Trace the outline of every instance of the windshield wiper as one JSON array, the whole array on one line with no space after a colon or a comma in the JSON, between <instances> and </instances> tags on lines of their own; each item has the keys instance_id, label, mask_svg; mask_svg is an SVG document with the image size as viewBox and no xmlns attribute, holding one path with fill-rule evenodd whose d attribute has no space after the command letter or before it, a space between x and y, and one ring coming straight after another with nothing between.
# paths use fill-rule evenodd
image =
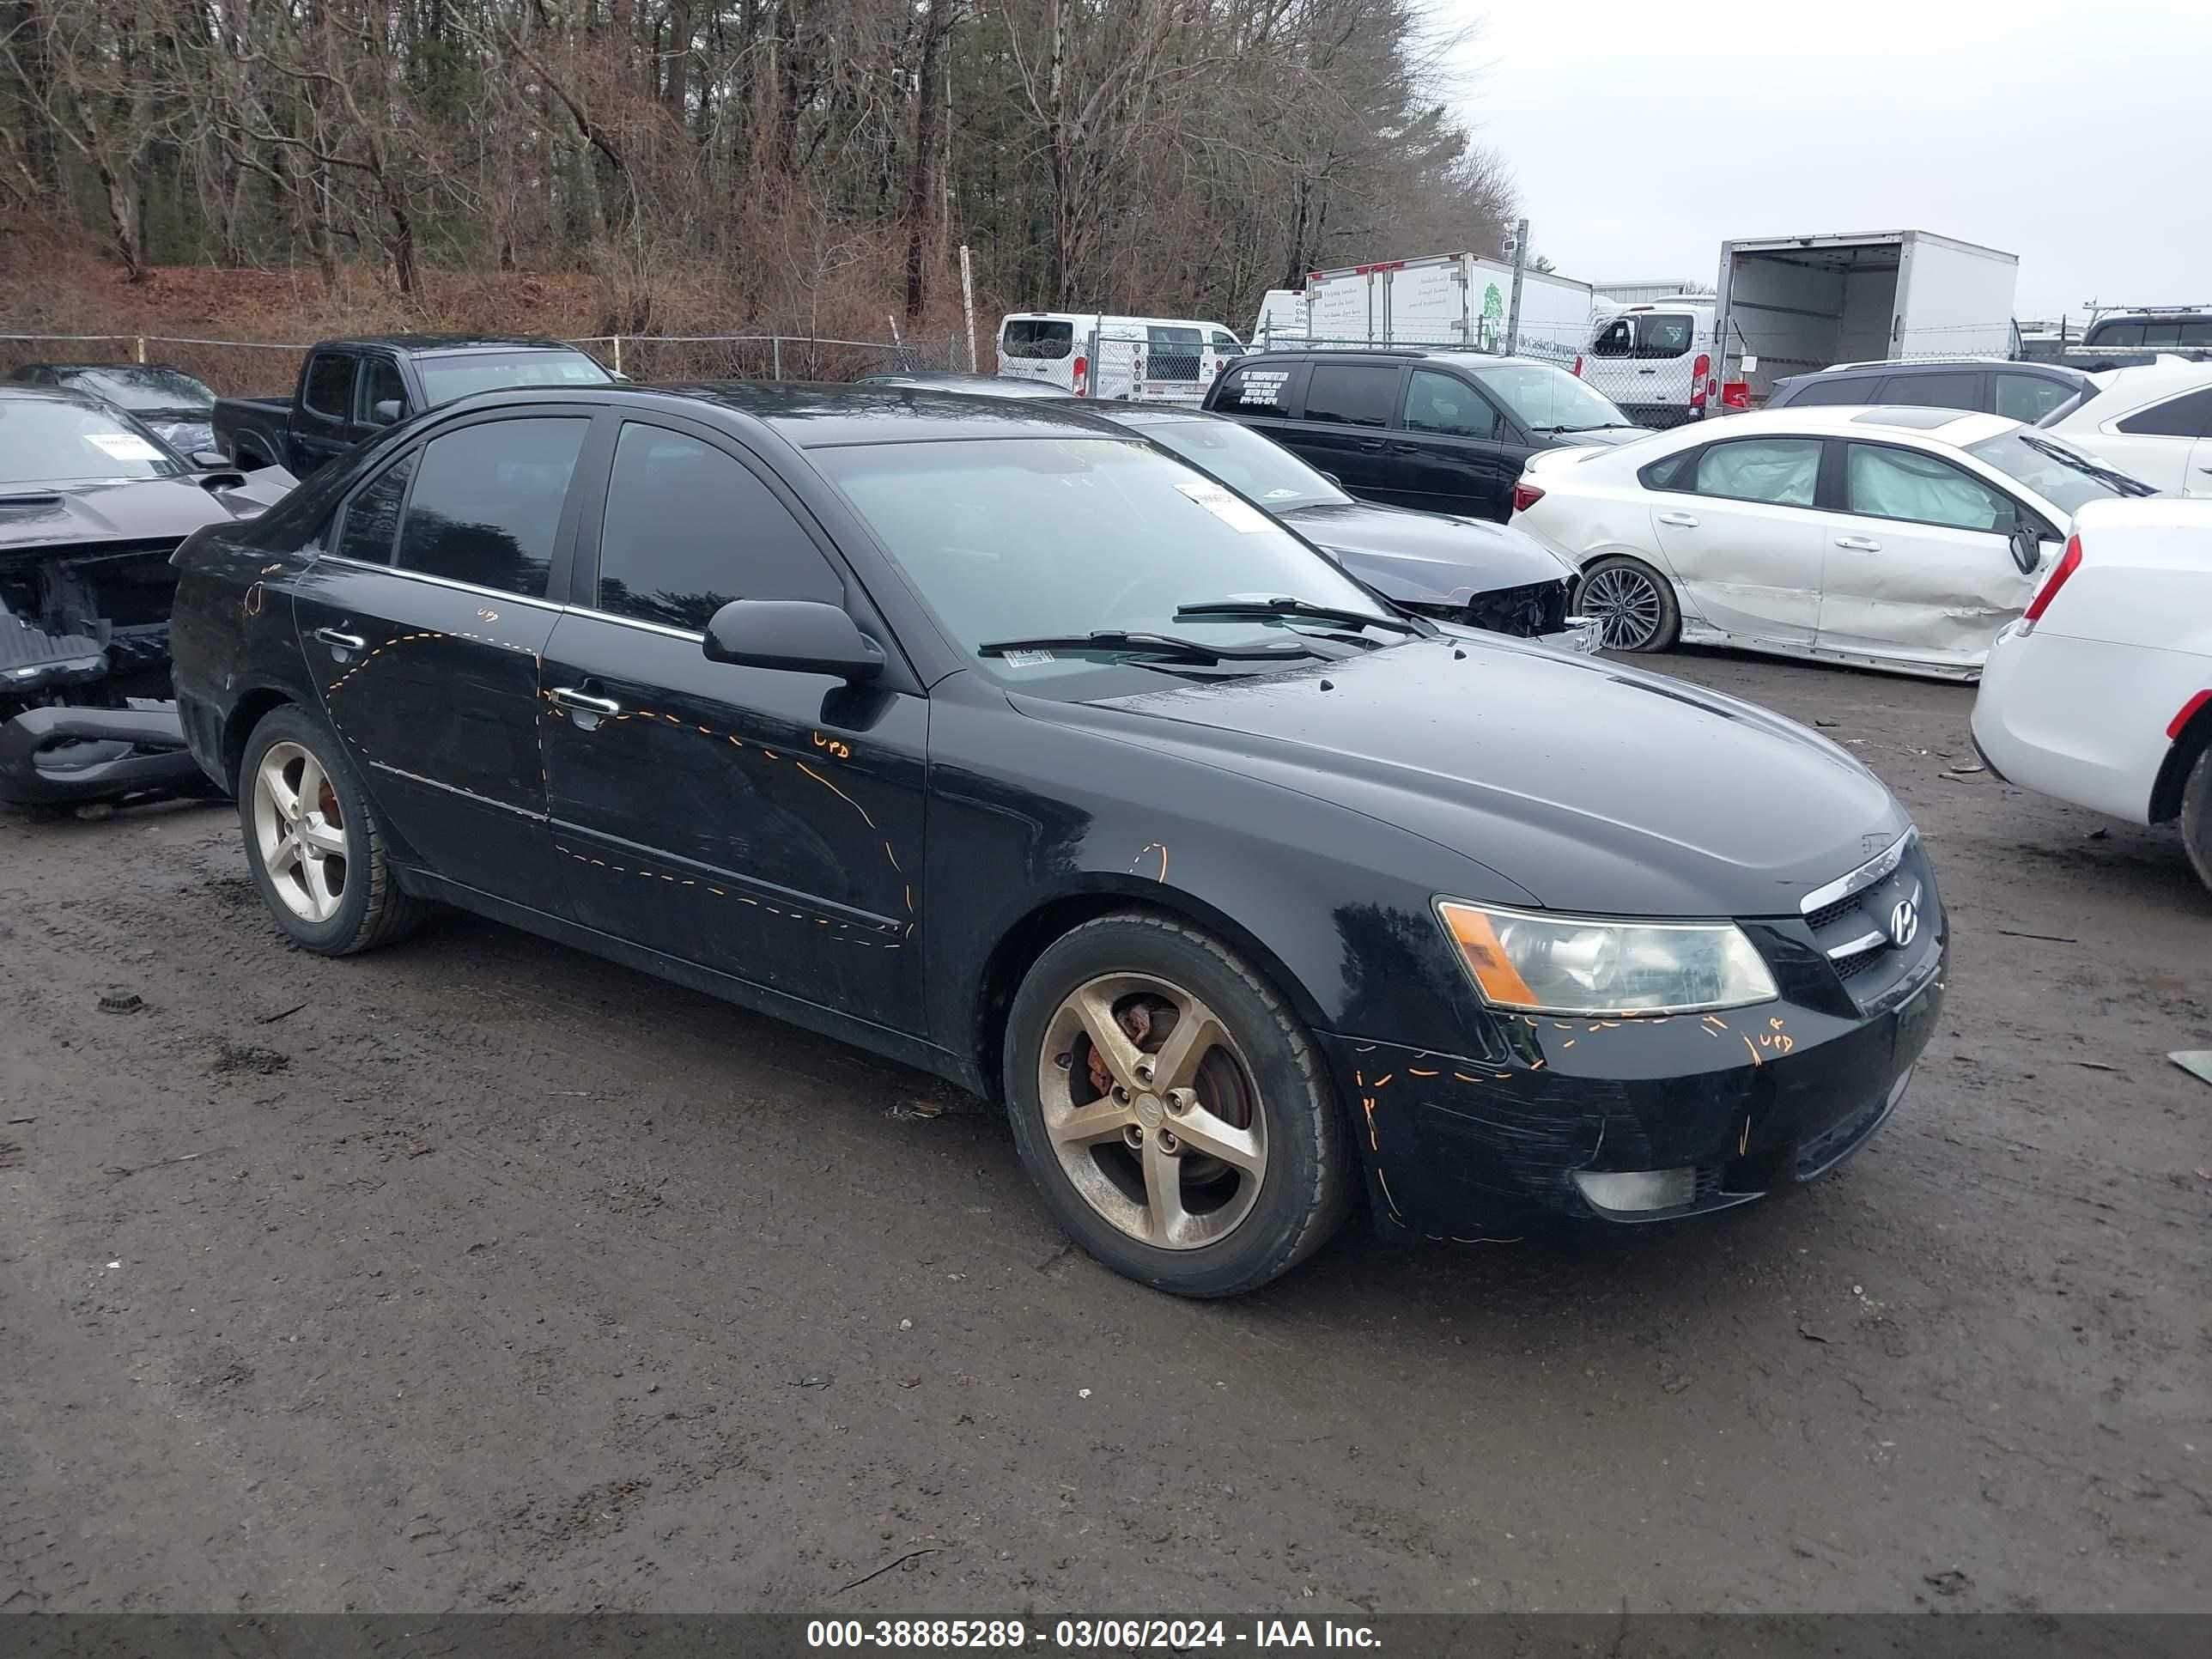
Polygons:
<instances>
[{"instance_id":1,"label":"windshield wiper","mask_svg":"<svg viewBox=\"0 0 2212 1659\"><path fill-rule=\"evenodd\" d=\"M1427 629L1399 617L1312 604L1294 598L1282 597L1262 600L1225 600L1182 605L1174 613L1176 620L1220 617L1275 617L1319 621L1355 627L1374 626L1410 635L1426 634Z\"/></svg>"},{"instance_id":2,"label":"windshield wiper","mask_svg":"<svg viewBox=\"0 0 2212 1659\"><path fill-rule=\"evenodd\" d=\"M1307 647L1287 641L1260 647L1237 647L1143 631L1102 630L1079 635L1045 636L988 642L976 647L980 655L997 655L1030 651L1087 651L1136 653L1157 658L1202 665L1229 661L1249 662L1290 661L1323 654Z\"/></svg>"},{"instance_id":3,"label":"windshield wiper","mask_svg":"<svg viewBox=\"0 0 2212 1659\"><path fill-rule=\"evenodd\" d=\"M1632 423L1622 422L1609 422L1578 425L1565 424L1532 427L1530 431L1539 434L1569 434L1601 430L1631 429Z\"/></svg>"},{"instance_id":4,"label":"windshield wiper","mask_svg":"<svg viewBox=\"0 0 2212 1659\"><path fill-rule=\"evenodd\" d=\"M2095 463L2087 456L2023 430L2014 434L2021 443L2132 496L2156 495L2158 489L2143 481Z\"/></svg>"}]
</instances>

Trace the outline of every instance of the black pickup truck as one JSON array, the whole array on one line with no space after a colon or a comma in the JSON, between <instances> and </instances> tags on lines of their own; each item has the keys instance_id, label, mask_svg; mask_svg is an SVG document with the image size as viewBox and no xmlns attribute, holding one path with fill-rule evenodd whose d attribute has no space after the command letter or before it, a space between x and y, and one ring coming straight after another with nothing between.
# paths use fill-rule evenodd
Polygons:
<instances>
[{"instance_id":1,"label":"black pickup truck","mask_svg":"<svg viewBox=\"0 0 2212 1659\"><path fill-rule=\"evenodd\" d=\"M222 398L215 403L212 421L217 447L241 470L281 465L302 478L380 429L410 416L478 392L514 386L599 385L617 378L589 355L572 345L549 339L444 335L392 335L324 341L310 350L289 398Z\"/></svg>"}]
</instances>

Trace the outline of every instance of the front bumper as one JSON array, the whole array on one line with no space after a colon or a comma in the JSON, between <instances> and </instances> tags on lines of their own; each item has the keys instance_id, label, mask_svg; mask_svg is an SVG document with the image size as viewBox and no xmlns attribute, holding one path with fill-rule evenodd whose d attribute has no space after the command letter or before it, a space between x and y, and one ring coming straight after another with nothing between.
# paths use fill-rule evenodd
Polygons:
<instances>
[{"instance_id":1,"label":"front bumper","mask_svg":"<svg viewBox=\"0 0 2212 1659\"><path fill-rule=\"evenodd\" d=\"M1877 1013L1854 1018L1784 1001L1710 1016L1607 1020L1508 1018L1506 1054L1485 1059L1451 1055L1326 1033L1320 1039L1364 1152L1378 1218L1427 1235L1461 1238L1509 1237L1551 1220L1658 1220L1729 1208L1824 1173L1864 1144L1900 1101L1911 1068L1931 1035L1945 991L1948 951L1937 948ZM1577 1173L1688 1171L1686 1201L1633 1213L1600 1209L1585 1197Z\"/></svg>"},{"instance_id":2,"label":"front bumper","mask_svg":"<svg viewBox=\"0 0 2212 1659\"><path fill-rule=\"evenodd\" d=\"M175 703L160 702L120 709L50 706L32 708L0 725L0 801L29 806L76 805L161 794L206 793L200 769L187 750Z\"/></svg>"}]
</instances>

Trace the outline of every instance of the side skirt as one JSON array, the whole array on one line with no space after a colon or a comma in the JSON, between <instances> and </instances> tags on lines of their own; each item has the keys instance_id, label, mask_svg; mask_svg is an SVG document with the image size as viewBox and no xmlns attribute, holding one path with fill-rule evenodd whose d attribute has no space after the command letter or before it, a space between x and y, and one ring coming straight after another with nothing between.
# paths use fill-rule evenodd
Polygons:
<instances>
[{"instance_id":1,"label":"side skirt","mask_svg":"<svg viewBox=\"0 0 2212 1659\"><path fill-rule=\"evenodd\" d=\"M414 896L444 903L715 997L738 1006L931 1073L981 1095L987 1092L986 1081L973 1065L927 1040L851 1016L610 935L415 868L399 870L402 888Z\"/></svg>"}]
</instances>

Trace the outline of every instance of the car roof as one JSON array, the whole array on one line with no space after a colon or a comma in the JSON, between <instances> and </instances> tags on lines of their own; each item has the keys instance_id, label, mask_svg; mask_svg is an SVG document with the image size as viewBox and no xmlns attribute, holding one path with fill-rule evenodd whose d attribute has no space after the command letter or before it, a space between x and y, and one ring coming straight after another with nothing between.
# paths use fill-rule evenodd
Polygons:
<instances>
[{"instance_id":1,"label":"car roof","mask_svg":"<svg viewBox=\"0 0 2212 1659\"><path fill-rule=\"evenodd\" d=\"M1112 424L1054 400L994 398L966 392L877 384L731 381L637 386L617 383L593 386L511 387L481 392L441 407L440 417L520 404L582 403L659 409L712 421L717 412L757 422L799 448L972 439L1018 438L1124 437Z\"/></svg>"},{"instance_id":2,"label":"car roof","mask_svg":"<svg viewBox=\"0 0 2212 1659\"><path fill-rule=\"evenodd\" d=\"M582 349L568 341L542 337L505 336L453 333L397 332L383 334L351 336L318 342L318 348L338 349L363 346L388 348L414 352L434 352L528 348L578 350Z\"/></svg>"},{"instance_id":3,"label":"car roof","mask_svg":"<svg viewBox=\"0 0 2212 1659\"><path fill-rule=\"evenodd\" d=\"M177 365L160 362L66 362L43 361L20 364L10 374L16 375L33 370L71 374L95 371L112 374L161 373L191 374L190 371Z\"/></svg>"},{"instance_id":4,"label":"car roof","mask_svg":"<svg viewBox=\"0 0 2212 1659\"><path fill-rule=\"evenodd\" d=\"M2103 372L2095 378L2100 388L2088 402L2154 397L2163 392L2182 392L2212 384L2212 363L2182 361L2123 367Z\"/></svg>"},{"instance_id":5,"label":"car roof","mask_svg":"<svg viewBox=\"0 0 2212 1659\"><path fill-rule=\"evenodd\" d=\"M2074 384L2086 383L2089 378L2085 371L2063 364L2012 360L1996 356L1962 356L1954 357L1923 358L1906 362L1876 360L1830 365L1817 372L1820 375L1850 374L1869 376L1884 374L1911 374L1953 371L1961 368L2001 368Z\"/></svg>"},{"instance_id":6,"label":"car roof","mask_svg":"<svg viewBox=\"0 0 2212 1659\"><path fill-rule=\"evenodd\" d=\"M1462 346L1438 345L1345 346L1341 347L1312 346L1273 348L1245 354L1237 360L1237 367L1246 367L1271 359L1353 362L1373 359L1391 361L1439 361L1468 368L1498 366L1536 366L1558 368L1561 365L1518 355L1506 356L1483 352Z\"/></svg>"},{"instance_id":7,"label":"car roof","mask_svg":"<svg viewBox=\"0 0 2212 1659\"><path fill-rule=\"evenodd\" d=\"M1066 389L1048 382L1020 380L1007 376L962 372L920 370L916 371L884 371L859 377L854 385L902 386L915 388L963 392L976 396L1049 400L1066 398Z\"/></svg>"},{"instance_id":8,"label":"car roof","mask_svg":"<svg viewBox=\"0 0 2212 1659\"><path fill-rule=\"evenodd\" d=\"M1952 446L1966 447L2023 424L1993 414L1910 405L1793 405L1781 409L1734 415L1675 428L1682 435L1706 442L1729 436L1788 433L1810 435L1912 436L1932 438Z\"/></svg>"}]
</instances>

